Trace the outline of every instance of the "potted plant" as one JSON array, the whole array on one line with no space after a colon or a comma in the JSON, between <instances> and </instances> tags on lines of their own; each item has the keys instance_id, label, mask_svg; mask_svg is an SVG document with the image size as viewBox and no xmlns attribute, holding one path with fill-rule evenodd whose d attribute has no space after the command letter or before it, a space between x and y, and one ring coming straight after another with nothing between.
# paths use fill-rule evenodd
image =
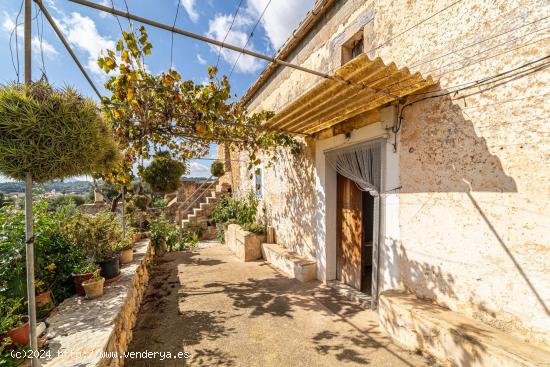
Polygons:
<instances>
[{"instance_id":1,"label":"potted plant","mask_svg":"<svg viewBox=\"0 0 550 367\"><path fill-rule=\"evenodd\" d=\"M28 345L29 343L29 321L27 316L23 315L20 312L23 307L23 300L18 298L8 298L0 295L0 343L4 342L4 339L9 338L13 344Z\"/></svg>"},{"instance_id":2,"label":"potted plant","mask_svg":"<svg viewBox=\"0 0 550 367\"><path fill-rule=\"evenodd\" d=\"M76 292L80 296L85 296L85 291L82 283L87 280L91 279L93 277L93 273L97 270L97 266L91 261L88 260L76 265L73 269L72 277Z\"/></svg>"},{"instance_id":3,"label":"potted plant","mask_svg":"<svg viewBox=\"0 0 550 367\"><path fill-rule=\"evenodd\" d=\"M94 271L92 278L89 279L83 282L82 285L85 291L85 295L87 299L92 299L97 298L103 295L104 291L104 285L105 279L100 274L99 268L98 270Z\"/></svg>"},{"instance_id":4,"label":"potted plant","mask_svg":"<svg viewBox=\"0 0 550 367\"><path fill-rule=\"evenodd\" d=\"M93 216L82 214L77 215L70 219L64 228L70 239L86 252L87 256L94 259L101 269L101 275L107 279L113 278L119 275L119 255L115 252L115 247L122 237L122 230L120 222L114 213L103 211Z\"/></svg>"},{"instance_id":5,"label":"potted plant","mask_svg":"<svg viewBox=\"0 0 550 367\"><path fill-rule=\"evenodd\" d=\"M107 279L111 279L117 277L120 273L120 254L116 250L114 245L111 242L105 241L100 244L98 254L97 252L98 263L100 267L101 271L101 275Z\"/></svg>"},{"instance_id":6,"label":"potted plant","mask_svg":"<svg viewBox=\"0 0 550 367\"><path fill-rule=\"evenodd\" d=\"M116 248L118 252L119 250L120 256L120 264L124 264L131 263L133 260L133 244L126 240L125 241L121 241Z\"/></svg>"}]
</instances>

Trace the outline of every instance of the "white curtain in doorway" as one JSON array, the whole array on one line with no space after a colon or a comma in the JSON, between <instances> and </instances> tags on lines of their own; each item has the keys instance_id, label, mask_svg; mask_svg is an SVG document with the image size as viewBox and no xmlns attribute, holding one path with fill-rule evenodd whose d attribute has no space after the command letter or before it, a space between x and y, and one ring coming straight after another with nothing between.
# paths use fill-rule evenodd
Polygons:
<instances>
[{"instance_id":1,"label":"white curtain in doorway","mask_svg":"<svg viewBox=\"0 0 550 367\"><path fill-rule=\"evenodd\" d=\"M381 178L381 164L382 140L376 140L367 142L356 144L341 148L331 150L325 152L325 157L338 173L354 181L362 191L368 191L375 195L380 192Z\"/></svg>"}]
</instances>

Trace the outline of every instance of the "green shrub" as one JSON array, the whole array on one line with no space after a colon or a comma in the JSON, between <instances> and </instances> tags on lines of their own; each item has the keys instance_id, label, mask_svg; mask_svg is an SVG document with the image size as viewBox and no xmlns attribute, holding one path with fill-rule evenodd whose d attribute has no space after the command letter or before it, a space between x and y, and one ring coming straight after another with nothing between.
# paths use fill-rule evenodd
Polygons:
<instances>
[{"instance_id":1,"label":"green shrub","mask_svg":"<svg viewBox=\"0 0 550 367\"><path fill-rule=\"evenodd\" d=\"M168 205L168 201L165 199L157 199L153 202L152 207L155 208L164 208Z\"/></svg>"},{"instance_id":2,"label":"green shrub","mask_svg":"<svg viewBox=\"0 0 550 367\"><path fill-rule=\"evenodd\" d=\"M266 228L264 225L256 223L246 223L242 225L242 228L243 230L251 232L255 234L262 235L266 234L267 229Z\"/></svg>"},{"instance_id":3,"label":"green shrub","mask_svg":"<svg viewBox=\"0 0 550 367\"><path fill-rule=\"evenodd\" d=\"M146 212L138 210L135 210L126 215L129 226L139 232L147 231L149 229L151 217Z\"/></svg>"},{"instance_id":4,"label":"green shrub","mask_svg":"<svg viewBox=\"0 0 550 367\"><path fill-rule=\"evenodd\" d=\"M165 248L169 251L184 251L193 248L198 242L201 235L202 228L180 230L177 226L169 222L162 213L160 216L151 221L150 225L151 237L151 243L157 251Z\"/></svg>"},{"instance_id":5,"label":"green shrub","mask_svg":"<svg viewBox=\"0 0 550 367\"><path fill-rule=\"evenodd\" d=\"M217 223L225 223L234 218L239 224L254 223L256 216L258 204L258 200L254 194L250 192L247 196L241 199L236 199L229 195L223 196L219 202L214 207L211 216L212 220Z\"/></svg>"},{"instance_id":6,"label":"green shrub","mask_svg":"<svg viewBox=\"0 0 550 367\"><path fill-rule=\"evenodd\" d=\"M153 192L163 194L175 191L178 189L181 184L181 176L186 173L187 167L184 163L171 159L171 158L168 152L158 152L156 155L150 165L143 170L142 176L145 182L149 184Z\"/></svg>"},{"instance_id":7,"label":"green shrub","mask_svg":"<svg viewBox=\"0 0 550 367\"><path fill-rule=\"evenodd\" d=\"M79 214L69 218L64 229L68 237L78 246L85 251L88 256L92 257L98 261L112 257L118 243L123 240L121 223L115 213L103 211L93 216L85 214Z\"/></svg>"},{"instance_id":8,"label":"green shrub","mask_svg":"<svg viewBox=\"0 0 550 367\"><path fill-rule=\"evenodd\" d=\"M86 201L85 197L81 195L62 195L53 197L47 199L49 206L50 211L54 211L62 207L70 205L74 205L76 207L83 205Z\"/></svg>"},{"instance_id":9,"label":"green shrub","mask_svg":"<svg viewBox=\"0 0 550 367\"><path fill-rule=\"evenodd\" d=\"M35 213L34 223L35 237L35 274L37 291L52 290L58 303L75 292L71 274L76 266L86 260L85 252L73 242L64 230L65 223L73 213L71 207L63 207L54 212L50 212L47 201L43 200L32 205ZM0 293L7 297L26 298L25 247L24 214L23 210L17 210L10 206L6 206L0 210L0 272Z\"/></svg>"},{"instance_id":10,"label":"green shrub","mask_svg":"<svg viewBox=\"0 0 550 367\"><path fill-rule=\"evenodd\" d=\"M215 177L220 177L224 175L225 171L224 165L221 161L217 160L218 161L214 161L211 166L211 175Z\"/></svg>"},{"instance_id":11,"label":"green shrub","mask_svg":"<svg viewBox=\"0 0 550 367\"><path fill-rule=\"evenodd\" d=\"M137 208L143 211L146 210L150 202L150 198L144 195L135 195L133 199L133 203L135 206Z\"/></svg>"},{"instance_id":12,"label":"green shrub","mask_svg":"<svg viewBox=\"0 0 550 367\"><path fill-rule=\"evenodd\" d=\"M120 160L119 149L112 136L111 129L103 119L95 102L80 95L72 88L54 89L43 81L29 85L10 84L0 87L0 173L17 180L24 180L27 172L31 172L34 182L40 183L51 180L79 175L100 173L112 169Z\"/></svg>"}]
</instances>

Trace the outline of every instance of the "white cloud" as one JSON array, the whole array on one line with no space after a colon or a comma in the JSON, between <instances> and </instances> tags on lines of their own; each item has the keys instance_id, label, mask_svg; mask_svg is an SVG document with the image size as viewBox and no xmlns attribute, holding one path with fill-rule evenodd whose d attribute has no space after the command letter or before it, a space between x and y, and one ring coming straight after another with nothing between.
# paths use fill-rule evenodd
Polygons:
<instances>
[{"instance_id":1,"label":"white cloud","mask_svg":"<svg viewBox=\"0 0 550 367\"><path fill-rule=\"evenodd\" d=\"M90 18L79 13L73 12L69 16L62 14L61 20L56 20L70 44L87 55L86 68L98 76L105 76L97 64L97 59L105 49L115 49L115 43L109 36L105 37L99 34L95 22Z\"/></svg>"},{"instance_id":2,"label":"white cloud","mask_svg":"<svg viewBox=\"0 0 550 367\"><path fill-rule=\"evenodd\" d=\"M202 65L205 65L207 62L201 55L197 53L197 55L196 55L198 63Z\"/></svg>"},{"instance_id":3,"label":"white cloud","mask_svg":"<svg viewBox=\"0 0 550 367\"><path fill-rule=\"evenodd\" d=\"M199 18L199 13L195 10L196 0L181 0L181 4L182 4L189 17L193 23L197 22Z\"/></svg>"},{"instance_id":4,"label":"white cloud","mask_svg":"<svg viewBox=\"0 0 550 367\"><path fill-rule=\"evenodd\" d=\"M14 21L6 11L5 12L4 10L3 15L4 18L2 22L2 29L11 33L15 26L15 22ZM23 25L19 25L18 30L18 35L22 33L23 29Z\"/></svg>"},{"instance_id":5,"label":"white cloud","mask_svg":"<svg viewBox=\"0 0 550 367\"><path fill-rule=\"evenodd\" d=\"M14 16L12 20L12 18L8 13L4 11L3 15L2 28L9 37L14 29L15 25ZM53 58L59 54L55 47L43 38L42 41L42 50L45 57ZM40 38L36 35L31 38L32 52L36 54L40 54L41 50L40 45ZM20 24L17 28L17 34L21 39L19 43L19 47L22 48L23 46L23 25Z\"/></svg>"},{"instance_id":6,"label":"white cloud","mask_svg":"<svg viewBox=\"0 0 550 367\"><path fill-rule=\"evenodd\" d=\"M280 48L298 25L308 11L313 7L315 0L303 0L301 1L272 1L263 16L259 26L263 28L266 34L269 51L274 51ZM247 5L245 9L241 9L225 42L243 47L250 32L270 0L247 0ZM209 21L209 29L206 35L222 41L231 24L234 14L218 14ZM254 73L262 67L263 62L249 56L241 55L235 70L245 73ZM221 54L225 61L232 65L238 57L238 53L224 49ZM250 39L247 49L254 49L252 40L258 41L257 37ZM212 47L212 51L218 53L220 48Z\"/></svg>"},{"instance_id":7,"label":"white cloud","mask_svg":"<svg viewBox=\"0 0 550 367\"><path fill-rule=\"evenodd\" d=\"M308 11L312 9L316 0L303 0L301 1L272 1L269 5L261 21L263 27L272 46L275 50L280 48L298 25ZM269 0L247 0L248 11L254 19L258 19L268 3Z\"/></svg>"},{"instance_id":8,"label":"white cloud","mask_svg":"<svg viewBox=\"0 0 550 367\"><path fill-rule=\"evenodd\" d=\"M112 2L111 4L110 0L102 0L98 2L100 3L99 4L104 6L111 7L112 7ZM106 12L100 11L99 10L98 15L102 18L106 18L109 16L111 16L112 15Z\"/></svg>"},{"instance_id":9,"label":"white cloud","mask_svg":"<svg viewBox=\"0 0 550 367\"><path fill-rule=\"evenodd\" d=\"M202 164L195 161L191 161L189 164L189 172L187 176L194 177L209 177L210 175L210 164L208 165Z\"/></svg>"},{"instance_id":10,"label":"white cloud","mask_svg":"<svg viewBox=\"0 0 550 367\"><path fill-rule=\"evenodd\" d=\"M238 57L239 62L236 65L236 71L244 73L254 73L262 67L263 63L258 59L245 55L238 56L240 53L223 48L221 52L222 58L231 65L235 63ZM225 42L235 45L243 47L245 46L248 35L244 30L251 25L253 20L245 15L237 17L231 31L228 35ZM218 15L213 19L209 21L209 29L206 36L222 41L226 35L233 19L233 15ZM220 48L212 45L211 50L217 54ZM247 49L254 49L252 40L247 44Z\"/></svg>"},{"instance_id":11,"label":"white cloud","mask_svg":"<svg viewBox=\"0 0 550 367\"><path fill-rule=\"evenodd\" d=\"M39 36L33 36L31 41L32 45L32 51L37 54L40 54L42 51L44 55L45 56L49 58L53 58L59 54L59 53L55 48L55 47L45 40L43 38L41 43Z\"/></svg>"}]
</instances>

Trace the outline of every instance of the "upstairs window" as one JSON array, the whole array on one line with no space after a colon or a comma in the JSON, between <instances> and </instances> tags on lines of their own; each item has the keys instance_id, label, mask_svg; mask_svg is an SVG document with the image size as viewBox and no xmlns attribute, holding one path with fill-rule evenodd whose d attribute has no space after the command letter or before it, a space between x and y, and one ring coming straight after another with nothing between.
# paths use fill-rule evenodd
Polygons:
<instances>
[{"instance_id":1,"label":"upstairs window","mask_svg":"<svg viewBox=\"0 0 550 367\"><path fill-rule=\"evenodd\" d=\"M254 178L256 198L262 198L263 194L263 172L262 168L258 167L255 172L255 178Z\"/></svg>"},{"instance_id":2,"label":"upstairs window","mask_svg":"<svg viewBox=\"0 0 550 367\"><path fill-rule=\"evenodd\" d=\"M364 52L364 45L363 30L358 32L346 42L342 45L342 65L352 60L360 55Z\"/></svg>"}]
</instances>

